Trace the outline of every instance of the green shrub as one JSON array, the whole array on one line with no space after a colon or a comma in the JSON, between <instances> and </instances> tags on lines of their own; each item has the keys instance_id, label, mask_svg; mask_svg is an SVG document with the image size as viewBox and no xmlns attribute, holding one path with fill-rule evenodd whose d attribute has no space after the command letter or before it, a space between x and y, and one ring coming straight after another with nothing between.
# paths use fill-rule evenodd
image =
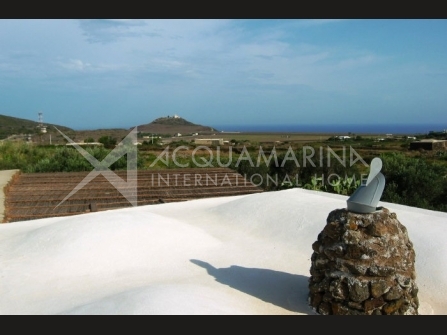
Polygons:
<instances>
[{"instance_id":1,"label":"green shrub","mask_svg":"<svg viewBox=\"0 0 447 335\"><path fill-rule=\"evenodd\" d=\"M386 181L385 189L382 198L383 201L391 202L416 207L434 210L445 208L447 196L447 167L438 163L431 163L421 158L406 157L403 153L394 153L390 154L381 154L383 164L382 173L384 174Z\"/></svg>"},{"instance_id":2,"label":"green shrub","mask_svg":"<svg viewBox=\"0 0 447 335\"><path fill-rule=\"evenodd\" d=\"M98 141L98 142L103 144L105 148L110 149L114 149L117 144L117 139L110 136L102 136Z\"/></svg>"}]
</instances>

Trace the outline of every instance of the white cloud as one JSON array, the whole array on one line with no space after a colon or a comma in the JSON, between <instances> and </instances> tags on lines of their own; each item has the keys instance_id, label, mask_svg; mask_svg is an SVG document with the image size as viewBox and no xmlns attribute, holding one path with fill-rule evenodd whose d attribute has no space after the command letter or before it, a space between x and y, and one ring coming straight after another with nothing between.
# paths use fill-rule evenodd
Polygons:
<instances>
[{"instance_id":1,"label":"white cloud","mask_svg":"<svg viewBox=\"0 0 447 335\"><path fill-rule=\"evenodd\" d=\"M65 68L68 69L72 70L83 71L89 68L91 68L91 64L90 63L86 63L81 60L77 59L70 59L69 61L65 63L61 63L60 65Z\"/></svg>"}]
</instances>

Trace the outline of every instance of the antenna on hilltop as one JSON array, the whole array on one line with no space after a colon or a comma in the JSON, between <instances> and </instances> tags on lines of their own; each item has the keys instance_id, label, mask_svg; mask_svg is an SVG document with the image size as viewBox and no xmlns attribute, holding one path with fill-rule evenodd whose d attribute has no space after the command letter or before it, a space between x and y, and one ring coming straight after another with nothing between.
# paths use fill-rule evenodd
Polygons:
<instances>
[{"instance_id":1,"label":"antenna on hilltop","mask_svg":"<svg viewBox=\"0 0 447 335\"><path fill-rule=\"evenodd\" d=\"M38 122L39 122L38 126L41 132L42 133L46 133L47 131L46 126L44 126L43 121L43 114L44 113L40 112L38 114Z\"/></svg>"}]
</instances>

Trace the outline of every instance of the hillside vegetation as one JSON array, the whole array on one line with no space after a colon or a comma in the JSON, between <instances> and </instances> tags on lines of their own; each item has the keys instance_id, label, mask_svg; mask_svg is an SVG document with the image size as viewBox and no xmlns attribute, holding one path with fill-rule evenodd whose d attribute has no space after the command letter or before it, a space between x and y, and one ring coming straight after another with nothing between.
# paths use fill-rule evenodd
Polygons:
<instances>
[{"instance_id":1,"label":"hillside vegetation","mask_svg":"<svg viewBox=\"0 0 447 335\"><path fill-rule=\"evenodd\" d=\"M0 140L5 139L11 136L16 135L30 135L33 137L40 133L39 124L38 122L33 121L25 119L8 116L4 115L0 115ZM63 126L48 124L43 124L47 127L48 133L53 133L58 132L54 129L54 125L55 126L62 131L72 131L72 129Z\"/></svg>"},{"instance_id":2,"label":"hillside vegetation","mask_svg":"<svg viewBox=\"0 0 447 335\"><path fill-rule=\"evenodd\" d=\"M300 187L321 191L350 195L357 189L363 174L369 172L366 163L377 157L382 158L386 185L382 200L399 204L447 212L447 150L410 150L411 140L404 136L380 140L377 136L354 136L342 141L334 136L319 134L310 136L309 134L243 134L221 133L219 137L228 137L228 142L221 147L211 146L207 149L193 141L196 136L174 137L170 142L162 144L161 138L143 140L145 132L152 134L181 133L185 135L205 130L216 134L215 129L198 125L179 117L163 117L155 120L148 125L138 126L140 145L134 147L138 152L138 170L208 167L229 167L266 191L274 191L287 188ZM64 139L54 128L47 128L57 133L35 134L37 140L32 143L13 143L13 141L0 141L0 170L19 169L23 172L64 172L89 171L93 168L77 150L65 147ZM125 129L106 129L94 131L74 131L64 127L59 127L68 137L77 142L101 142L104 147L88 148L88 152L101 162L129 132ZM8 117L0 116L1 128L18 134L22 130L36 131L38 123L31 121ZM126 159L120 156L119 160L109 168L113 170L127 169ZM429 138L446 139L446 133L431 132L418 138ZM353 157L357 159L351 164Z\"/></svg>"}]
</instances>

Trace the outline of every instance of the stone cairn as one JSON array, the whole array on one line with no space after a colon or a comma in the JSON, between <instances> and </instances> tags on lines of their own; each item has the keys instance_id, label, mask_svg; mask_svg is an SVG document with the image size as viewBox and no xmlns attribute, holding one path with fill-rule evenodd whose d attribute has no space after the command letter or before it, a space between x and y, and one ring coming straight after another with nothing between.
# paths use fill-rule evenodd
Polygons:
<instances>
[{"instance_id":1,"label":"stone cairn","mask_svg":"<svg viewBox=\"0 0 447 335\"><path fill-rule=\"evenodd\" d=\"M338 209L331 212L328 216L326 225L312 246L314 252L312 253L309 284L309 304L316 313L323 315L418 315L419 302L417 297L418 289L415 280L415 253L412 243L409 239L407 229L398 220L396 215L385 208L379 208L375 212L363 214L354 213L345 209Z\"/></svg>"}]
</instances>

